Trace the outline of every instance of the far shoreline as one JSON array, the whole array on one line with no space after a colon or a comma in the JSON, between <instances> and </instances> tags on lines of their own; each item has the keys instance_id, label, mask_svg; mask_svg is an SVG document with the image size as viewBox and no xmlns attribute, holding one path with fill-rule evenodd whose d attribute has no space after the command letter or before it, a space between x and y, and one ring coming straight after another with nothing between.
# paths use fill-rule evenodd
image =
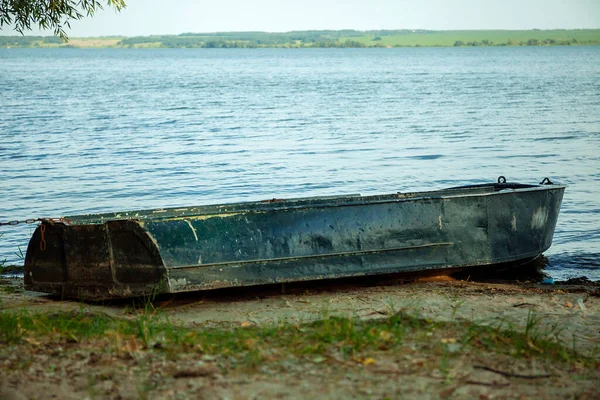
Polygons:
<instances>
[{"instance_id":1,"label":"far shoreline","mask_svg":"<svg viewBox=\"0 0 600 400\"><path fill-rule=\"evenodd\" d=\"M255 32L182 33L178 35L122 36L84 37L71 37L67 43L54 36L0 36L0 48L182 48L196 49L201 48L406 48L429 47L542 47L565 46L600 46L600 29L535 30L480 30L448 31L418 30L397 30L363 31L348 30L296 31L279 33Z\"/></svg>"}]
</instances>

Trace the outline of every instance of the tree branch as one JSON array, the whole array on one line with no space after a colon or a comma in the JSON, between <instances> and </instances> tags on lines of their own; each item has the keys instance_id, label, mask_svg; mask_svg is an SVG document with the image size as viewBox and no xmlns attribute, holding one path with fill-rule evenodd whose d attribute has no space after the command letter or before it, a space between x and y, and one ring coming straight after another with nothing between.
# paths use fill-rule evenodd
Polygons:
<instances>
[{"instance_id":1,"label":"tree branch","mask_svg":"<svg viewBox=\"0 0 600 400\"><path fill-rule=\"evenodd\" d=\"M67 42L68 38L65 28L70 28L70 23L75 20L79 20L84 18L93 16L97 10L102 10L105 6L98 0L0 0L0 30L5 26L14 25L14 29L21 34L32 29L36 25L41 29L52 29L55 35ZM124 0L103 0L110 7L114 8L117 12L122 10L126 5Z\"/></svg>"}]
</instances>

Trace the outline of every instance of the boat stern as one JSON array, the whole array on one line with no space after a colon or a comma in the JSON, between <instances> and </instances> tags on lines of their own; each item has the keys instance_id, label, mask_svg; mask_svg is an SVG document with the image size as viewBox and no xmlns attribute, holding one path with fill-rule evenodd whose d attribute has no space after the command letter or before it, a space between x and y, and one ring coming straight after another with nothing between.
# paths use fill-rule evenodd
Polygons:
<instances>
[{"instance_id":1,"label":"boat stern","mask_svg":"<svg viewBox=\"0 0 600 400\"><path fill-rule=\"evenodd\" d=\"M59 296L91 300L131 297L151 294L166 283L166 270L156 245L152 239L136 220L118 220L100 224L78 225L68 225L63 223L43 222L35 231L29 243L24 268L24 277L25 289L54 294Z\"/></svg>"}]
</instances>

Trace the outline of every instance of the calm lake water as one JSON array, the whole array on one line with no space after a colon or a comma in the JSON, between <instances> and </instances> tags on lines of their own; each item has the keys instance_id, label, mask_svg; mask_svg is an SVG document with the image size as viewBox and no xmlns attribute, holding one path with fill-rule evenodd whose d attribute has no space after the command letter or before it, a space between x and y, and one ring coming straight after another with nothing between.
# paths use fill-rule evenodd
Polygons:
<instances>
[{"instance_id":1,"label":"calm lake water","mask_svg":"<svg viewBox=\"0 0 600 400\"><path fill-rule=\"evenodd\" d=\"M600 281L600 47L529 47L525 48L298 49L159 49L155 50L0 49L0 221L146 208L348 193L366 194L435 189L456 185L495 181L499 175L524 183L537 183L545 177L568 185L553 244L546 254L550 261L548 272L557 279L584 275ZM25 251L32 227L0 227L0 260L22 264L16 253L19 247Z\"/></svg>"}]
</instances>

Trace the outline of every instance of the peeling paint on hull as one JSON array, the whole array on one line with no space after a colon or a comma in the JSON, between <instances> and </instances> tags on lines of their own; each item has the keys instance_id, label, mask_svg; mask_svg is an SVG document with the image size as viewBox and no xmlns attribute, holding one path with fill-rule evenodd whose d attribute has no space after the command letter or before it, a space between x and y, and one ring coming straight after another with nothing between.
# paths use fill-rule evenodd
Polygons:
<instances>
[{"instance_id":1,"label":"peeling paint on hull","mask_svg":"<svg viewBox=\"0 0 600 400\"><path fill-rule=\"evenodd\" d=\"M89 299L103 299L146 295L156 290L167 293L318 279L485 265L522 260L538 256L550 246L565 187L560 185L526 185L501 183L445 189L438 191L384 195L364 197L357 195L269 201L67 217L73 224L46 223L45 237L46 251L39 249L42 238L39 227L30 240L25 263L25 284L27 289Z\"/></svg>"}]
</instances>

